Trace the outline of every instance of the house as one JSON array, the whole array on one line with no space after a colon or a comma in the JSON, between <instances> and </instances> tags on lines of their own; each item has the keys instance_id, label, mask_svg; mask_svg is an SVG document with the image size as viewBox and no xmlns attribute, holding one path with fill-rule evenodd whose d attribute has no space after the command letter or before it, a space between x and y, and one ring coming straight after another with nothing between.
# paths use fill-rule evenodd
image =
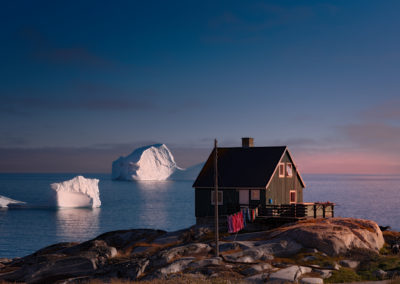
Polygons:
<instances>
[{"instance_id":1,"label":"house","mask_svg":"<svg viewBox=\"0 0 400 284\"><path fill-rule=\"evenodd\" d=\"M256 208L260 208L261 212L271 212L266 209L282 205L303 204L303 192L305 184L301 176L290 152L286 146L266 147L253 147L254 138L242 138L242 147L217 147L218 165L218 194L219 214L220 216L232 214L239 211L242 207ZM195 213L197 222L200 218L214 216L214 164L215 150L213 150L193 185L195 189Z\"/></svg>"}]
</instances>

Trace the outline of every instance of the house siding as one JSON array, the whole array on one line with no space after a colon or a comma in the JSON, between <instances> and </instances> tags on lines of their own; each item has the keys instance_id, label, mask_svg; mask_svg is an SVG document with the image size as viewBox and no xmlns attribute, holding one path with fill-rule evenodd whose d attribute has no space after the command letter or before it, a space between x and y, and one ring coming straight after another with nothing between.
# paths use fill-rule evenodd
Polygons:
<instances>
[{"instance_id":1,"label":"house siding","mask_svg":"<svg viewBox=\"0 0 400 284\"><path fill-rule=\"evenodd\" d=\"M300 178L298 174L297 170L293 165L292 169L293 173L292 177L288 177L280 178L279 175L279 169L277 169L273 176L271 181L266 191L266 197L265 195L266 204L269 204L269 200L271 199L273 204L290 204L290 190L296 190L297 203L303 203L303 187L301 183ZM293 162L290 158L286 151L280 162L288 163L288 162L293 164Z\"/></svg>"},{"instance_id":2,"label":"house siding","mask_svg":"<svg viewBox=\"0 0 400 284\"><path fill-rule=\"evenodd\" d=\"M214 189L201 189L195 188L195 216L198 217L210 216L214 216L214 209L215 211L214 205L211 204L211 193ZM219 206L219 215L228 215L237 212L239 209L239 195L236 190L232 189L233 190L219 190L223 192L223 204Z\"/></svg>"}]
</instances>

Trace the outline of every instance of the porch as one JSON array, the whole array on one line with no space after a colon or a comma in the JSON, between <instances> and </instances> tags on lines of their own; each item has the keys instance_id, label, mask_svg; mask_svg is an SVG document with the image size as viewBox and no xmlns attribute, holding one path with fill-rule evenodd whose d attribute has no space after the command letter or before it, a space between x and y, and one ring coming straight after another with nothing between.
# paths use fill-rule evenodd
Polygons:
<instances>
[{"instance_id":1,"label":"porch","mask_svg":"<svg viewBox=\"0 0 400 284\"><path fill-rule=\"evenodd\" d=\"M298 219L307 218L325 218L334 217L334 208L335 204L331 202L314 202L310 203L299 203L289 204L271 205L267 205L259 208L259 217L264 218L294 218Z\"/></svg>"}]
</instances>

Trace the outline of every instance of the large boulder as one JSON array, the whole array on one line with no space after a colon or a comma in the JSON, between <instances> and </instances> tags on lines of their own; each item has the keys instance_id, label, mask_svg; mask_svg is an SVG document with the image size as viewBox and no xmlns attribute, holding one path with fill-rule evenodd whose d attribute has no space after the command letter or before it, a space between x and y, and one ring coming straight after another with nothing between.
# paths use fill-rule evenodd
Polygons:
<instances>
[{"instance_id":1,"label":"large boulder","mask_svg":"<svg viewBox=\"0 0 400 284\"><path fill-rule=\"evenodd\" d=\"M267 236L270 238L278 238L291 239L305 247L314 248L331 256L343 254L353 249L366 249L378 252L384 246L384 239L381 231L378 225L374 221L351 218L331 218L329 219L314 219L300 222L276 229Z\"/></svg>"}]
</instances>

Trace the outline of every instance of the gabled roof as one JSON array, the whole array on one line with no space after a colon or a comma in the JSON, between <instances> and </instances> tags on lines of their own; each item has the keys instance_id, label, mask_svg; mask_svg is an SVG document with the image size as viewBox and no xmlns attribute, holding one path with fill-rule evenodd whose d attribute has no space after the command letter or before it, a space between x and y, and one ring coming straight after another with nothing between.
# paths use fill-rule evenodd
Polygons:
<instances>
[{"instance_id":1,"label":"gabled roof","mask_svg":"<svg viewBox=\"0 0 400 284\"><path fill-rule=\"evenodd\" d=\"M278 163L286 152L290 155L286 146L278 146L274 147L252 147L246 148L240 147L218 148L218 186L221 188L265 188L269 182L278 166ZM193 185L196 188L209 188L214 187L214 150L213 150L204 166ZM305 185L299 173L300 180L304 187ZM296 167L294 163L292 164Z\"/></svg>"}]
</instances>

